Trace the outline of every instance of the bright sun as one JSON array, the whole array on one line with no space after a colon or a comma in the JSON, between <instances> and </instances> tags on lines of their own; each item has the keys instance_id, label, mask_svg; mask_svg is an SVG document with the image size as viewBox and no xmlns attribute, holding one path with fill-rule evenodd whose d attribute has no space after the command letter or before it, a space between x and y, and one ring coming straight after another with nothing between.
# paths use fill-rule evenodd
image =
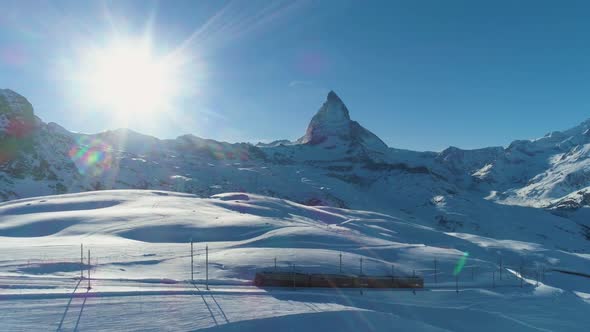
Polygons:
<instances>
[{"instance_id":1,"label":"bright sun","mask_svg":"<svg viewBox=\"0 0 590 332\"><path fill-rule=\"evenodd\" d=\"M163 111L171 107L170 103L178 93L178 83L179 79L177 65L170 57L156 57L148 43L142 42L125 41L116 43L104 48L95 48L86 55L81 75L86 95L86 99L102 107L106 107L113 111L119 119L128 122L136 115L143 115Z\"/></svg>"}]
</instances>

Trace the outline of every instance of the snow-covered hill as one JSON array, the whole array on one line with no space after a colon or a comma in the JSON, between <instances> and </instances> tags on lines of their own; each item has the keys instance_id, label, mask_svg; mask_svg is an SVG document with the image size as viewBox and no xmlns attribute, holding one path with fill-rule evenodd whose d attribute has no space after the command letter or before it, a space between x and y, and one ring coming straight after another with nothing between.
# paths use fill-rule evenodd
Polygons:
<instances>
[{"instance_id":1,"label":"snow-covered hill","mask_svg":"<svg viewBox=\"0 0 590 332\"><path fill-rule=\"evenodd\" d=\"M559 272L563 270L589 274L589 255L563 251L558 244L576 239L555 237L546 243L511 239L512 229L501 227L505 220L496 220L492 226L502 231L495 238L460 232L443 232L411 216L305 205L282 199L245 193L228 193L202 199L190 194L150 190L108 190L22 199L0 204L0 330L193 330L212 328L221 331L261 331L292 328L313 330L334 327L344 330L386 331L390 329L440 331L556 330L583 331L589 322L590 286L586 278ZM361 267L366 275L419 275L425 279L425 289L414 293L410 290L353 290L305 289L259 289L251 286L254 274L261 269L316 273L342 273L358 275ZM80 269L91 267L91 290L86 289L87 279L79 281ZM190 238L194 241L194 286L190 282ZM80 243L84 244L84 266L79 263ZM206 244L208 249L208 292L206 288ZM86 249L92 252L88 266ZM551 221L539 220L540 225Z\"/></svg>"}]
</instances>

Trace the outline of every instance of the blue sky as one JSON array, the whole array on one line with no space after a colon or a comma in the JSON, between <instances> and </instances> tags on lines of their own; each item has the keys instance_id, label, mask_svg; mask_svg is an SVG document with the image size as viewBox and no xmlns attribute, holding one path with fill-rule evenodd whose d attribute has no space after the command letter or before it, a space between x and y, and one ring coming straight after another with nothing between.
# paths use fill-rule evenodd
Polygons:
<instances>
[{"instance_id":1,"label":"blue sky","mask_svg":"<svg viewBox=\"0 0 590 332\"><path fill-rule=\"evenodd\" d=\"M299 138L304 133L309 120L320 106L329 90L335 90L347 105L353 118L382 138L390 147L440 151L450 145L466 148L506 145L514 139L537 138L550 131L565 129L589 118L590 54L590 5L583 1L425 1L249 1L234 1L108 1L94 2L62 1L4 1L0 13L0 87L13 89L27 97L45 122L57 122L70 130L90 133L124 126L110 110L79 97L79 89L66 73L77 67L80 50L89 45L105 45L117 34L132 38L149 34L155 51L162 56L181 49L187 60L178 79L188 88L173 100L174 111L145 114L127 125L135 130L163 138L172 138L186 133L233 142Z\"/></svg>"}]
</instances>

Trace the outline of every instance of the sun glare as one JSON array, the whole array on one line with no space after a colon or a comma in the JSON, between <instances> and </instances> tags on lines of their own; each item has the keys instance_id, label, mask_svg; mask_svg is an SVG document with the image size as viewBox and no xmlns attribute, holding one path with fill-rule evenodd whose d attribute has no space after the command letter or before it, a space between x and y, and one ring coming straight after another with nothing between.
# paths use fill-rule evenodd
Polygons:
<instances>
[{"instance_id":1,"label":"sun glare","mask_svg":"<svg viewBox=\"0 0 590 332\"><path fill-rule=\"evenodd\" d=\"M143 42L124 41L102 48L94 49L88 53L81 71L82 80L85 84L84 90L88 101L114 111L119 119L128 122L136 115L149 113L162 112L171 107L170 103L178 92L178 79L177 66L170 58L156 56L149 45Z\"/></svg>"}]
</instances>

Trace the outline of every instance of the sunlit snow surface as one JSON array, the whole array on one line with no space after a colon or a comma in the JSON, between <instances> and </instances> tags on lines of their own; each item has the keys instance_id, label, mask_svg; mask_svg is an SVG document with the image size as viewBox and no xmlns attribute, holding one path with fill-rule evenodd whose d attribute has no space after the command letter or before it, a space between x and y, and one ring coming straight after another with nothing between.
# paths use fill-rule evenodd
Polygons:
<instances>
[{"instance_id":1,"label":"sunlit snow surface","mask_svg":"<svg viewBox=\"0 0 590 332\"><path fill-rule=\"evenodd\" d=\"M557 269L589 274L590 256L561 251L557 246L517 240L508 233L500 239L464 233L443 233L406 217L324 207L310 207L284 200L242 193L217 195L207 200L190 195L158 191L120 190L40 197L0 204L0 331L91 330L195 330L212 328L222 331L318 330L383 331L397 330L460 331L584 331L590 323L589 310L590 278L553 271ZM363 290L303 289L260 289L250 285L255 273L259 269L273 269L276 257L277 269L302 272L339 273L340 252L343 260L343 273L358 274L362 256L364 274L376 275L417 273L425 278L425 290ZM87 250L91 250L91 290L87 290L87 280L80 280L80 243L84 243L85 269ZM194 286L190 284L190 238L194 240ZM205 288L205 244L209 247L209 292ZM452 273L461 260L463 265L457 279ZM434 260L437 264L436 284L434 276ZM521 288L520 272L524 275Z\"/></svg>"}]
</instances>

